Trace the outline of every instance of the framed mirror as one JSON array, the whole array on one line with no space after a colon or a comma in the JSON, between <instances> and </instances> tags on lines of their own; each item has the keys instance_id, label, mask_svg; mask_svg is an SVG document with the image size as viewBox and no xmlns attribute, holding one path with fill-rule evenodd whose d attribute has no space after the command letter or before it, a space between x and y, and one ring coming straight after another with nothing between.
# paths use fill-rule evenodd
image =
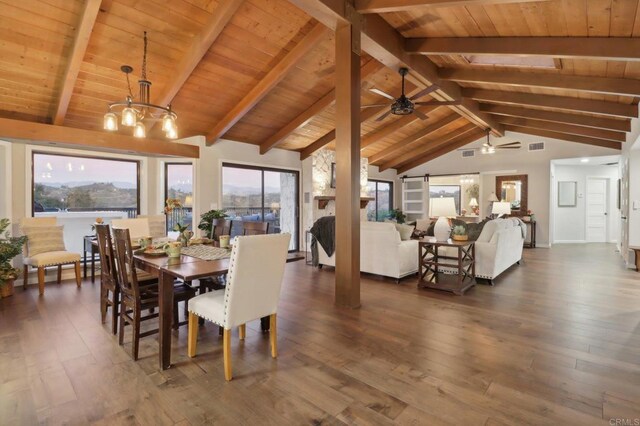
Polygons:
<instances>
[{"instance_id":1,"label":"framed mirror","mask_svg":"<svg viewBox=\"0 0 640 426\"><path fill-rule=\"evenodd\" d=\"M577 204L577 182L573 181L558 181L558 207L575 207Z\"/></svg>"},{"instance_id":2,"label":"framed mirror","mask_svg":"<svg viewBox=\"0 0 640 426\"><path fill-rule=\"evenodd\" d=\"M511 216L523 216L527 215L528 205L528 175L511 175L507 176L496 176L496 193L501 201L511 203Z\"/></svg>"}]
</instances>

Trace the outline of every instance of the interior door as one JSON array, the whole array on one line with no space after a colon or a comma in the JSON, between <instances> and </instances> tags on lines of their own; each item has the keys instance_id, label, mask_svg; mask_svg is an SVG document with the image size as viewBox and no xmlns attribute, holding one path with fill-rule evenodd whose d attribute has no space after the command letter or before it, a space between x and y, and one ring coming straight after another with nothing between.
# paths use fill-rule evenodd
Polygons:
<instances>
[{"instance_id":1,"label":"interior door","mask_svg":"<svg viewBox=\"0 0 640 426\"><path fill-rule=\"evenodd\" d=\"M628 222L629 208L629 172L628 165L629 161L627 157L623 157L620 166L620 177L621 175L620 187L620 248L622 256L625 262L629 263L628 255L629 247Z\"/></svg>"},{"instance_id":2,"label":"interior door","mask_svg":"<svg viewBox=\"0 0 640 426\"><path fill-rule=\"evenodd\" d=\"M608 179L600 178L587 178L587 184L586 207L586 238L587 242L607 242L607 198Z\"/></svg>"}]
</instances>

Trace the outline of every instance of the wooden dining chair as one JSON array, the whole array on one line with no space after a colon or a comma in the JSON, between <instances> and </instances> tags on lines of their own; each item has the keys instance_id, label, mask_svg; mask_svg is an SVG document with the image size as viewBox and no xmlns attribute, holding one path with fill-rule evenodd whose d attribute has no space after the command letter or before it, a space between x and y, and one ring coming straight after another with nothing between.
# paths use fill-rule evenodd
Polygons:
<instances>
[{"instance_id":1,"label":"wooden dining chair","mask_svg":"<svg viewBox=\"0 0 640 426\"><path fill-rule=\"evenodd\" d=\"M128 324L133 326L132 356L134 360L138 360L139 342L140 338L157 333L158 328L141 333L140 328L142 321L158 317L157 311L142 317L142 311L159 309L157 288L141 286L138 279L138 274L135 266L129 231L127 228L113 228L115 265L121 294L119 334L119 344L124 345L124 327ZM196 294L189 286L181 284L174 287L174 323L176 322L175 317L178 301L186 302Z\"/></svg>"},{"instance_id":2,"label":"wooden dining chair","mask_svg":"<svg viewBox=\"0 0 640 426\"><path fill-rule=\"evenodd\" d=\"M100 301L101 317L103 325L106 321L107 309L111 306L112 312L112 333L115 335L119 331L117 326L119 314L120 296L120 286L118 282L118 275L116 271L114 250L109 225L105 224L95 225L98 247L100 257L101 275ZM157 291L157 286L158 282L157 277L142 271L136 269L136 274L139 286L146 289Z\"/></svg>"},{"instance_id":3,"label":"wooden dining chair","mask_svg":"<svg viewBox=\"0 0 640 426\"><path fill-rule=\"evenodd\" d=\"M270 317L270 331L271 353L273 358L277 358L277 344L276 317L278 301L285 267L290 238L290 234L273 234L269 235L240 236L234 245L229 262L228 280L225 289L198 295L189 302L189 314L188 357L195 357L198 328L198 318L202 318L223 327L223 351L225 378L228 381L232 379L231 354L231 328L239 327L240 340L244 340L246 333L246 323L266 316Z\"/></svg>"},{"instance_id":4,"label":"wooden dining chair","mask_svg":"<svg viewBox=\"0 0 640 426\"><path fill-rule=\"evenodd\" d=\"M243 235L261 235L268 234L269 228L269 222L257 222L247 221L243 223Z\"/></svg>"},{"instance_id":5,"label":"wooden dining chair","mask_svg":"<svg viewBox=\"0 0 640 426\"><path fill-rule=\"evenodd\" d=\"M233 221L225 219L212 219L211 223L212 227L210 238L213 240L218 241L221 235L231 235L232 225L233 227Z\"/></svg>"}]
</instances>

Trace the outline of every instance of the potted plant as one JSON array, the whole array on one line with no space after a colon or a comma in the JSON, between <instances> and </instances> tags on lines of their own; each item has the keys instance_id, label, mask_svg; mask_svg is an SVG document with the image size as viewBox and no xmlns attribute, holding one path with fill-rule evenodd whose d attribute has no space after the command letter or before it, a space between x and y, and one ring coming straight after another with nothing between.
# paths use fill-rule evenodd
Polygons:
<instances>
[{"instance_id":1,"label":"potted plant","mask_svg":"<svg viewBox=\"0 0 640 426\"><path fill-rule=\"evenodd\" d=\"M466 230L466 228L462 225L458 225L453 228L452 235L452 239L456 241L466 241L468 240L468 236Z\"/></svg>"},{"instance_id":2,"label":"potted plant","mask_svg":"<svg viewBox=\"0 0 640 426\"><path fill-rule=\"evenodd\" d=\"M397 221L396 222L396 223L401 224L405 223L406 216L402 211L401 209L395 209L390 211L389 215L389 219Z\"/></svg>"},{"instance_id":3,"label":"potted plant","mask_svg":"<svg viewBox=\"0 0 640 426\"><path fill-rule=\"evenodd\" d=\"M22 248L28 237L11 237L7 229L11 222L5 218L0 220L0 297L8 297L13 295L13 288L15 279L19 276L20 270L12 266L11 261L22 252Z\"/></svg>"},{"instance_id":4,"label":"potted plant","mask_svg":"<svg viewBox=\"0 0 640 426\"><path fill-rule=\"evenodd\" d=\"M211 235L212 229L213 228L212 221L215 219L223 219L229 216L222 210L217 210L213 209L201 215L201 220L198 226L199 229L205 231L205 235L207 236Z\"/></svg>"},{"instance_id":5,"label":"potted plant","mask_svg":"<svg viewBox=\"0 0 640 426\"><path fill-rule=\"evenodd\" d=\"M174 231L179 232L178 241L181 242L182 246L184 247L188 246L189 239L193 236L193 232L188 230L188 225L184 225L179 223L176 223L173 228Z\"/></svg>"}]
</instances>

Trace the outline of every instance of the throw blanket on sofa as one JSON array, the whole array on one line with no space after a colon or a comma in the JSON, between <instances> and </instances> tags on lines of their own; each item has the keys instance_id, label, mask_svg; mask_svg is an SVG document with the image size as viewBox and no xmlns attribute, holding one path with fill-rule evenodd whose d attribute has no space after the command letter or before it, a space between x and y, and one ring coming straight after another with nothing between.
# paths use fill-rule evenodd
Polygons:
<instances>
[{"instance_id":1,"label":"throw blanket on sofa","mask_svg":"<svg viewBox=\"0 0 640 426\"><path fill-rule=\"evenodd\" d=\"M311 244L312 262L313 266L318 266L318 249L317 244L319 243L326 252L328 256L332 256L335 248L335 216L327 216L319 219L315 222L310 231L313 237Z\"/></svg>"}]
</instances>

